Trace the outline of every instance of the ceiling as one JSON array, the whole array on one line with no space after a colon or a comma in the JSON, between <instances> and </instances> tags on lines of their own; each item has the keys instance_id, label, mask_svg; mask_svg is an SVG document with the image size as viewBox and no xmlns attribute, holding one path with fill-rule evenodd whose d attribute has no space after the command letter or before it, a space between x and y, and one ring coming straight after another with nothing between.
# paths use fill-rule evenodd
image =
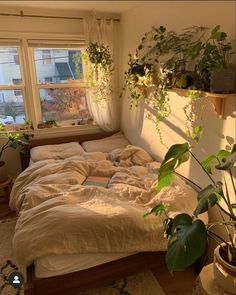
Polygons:
<instances>
[{"instance_id":1,"label":"ceiling","mask_svg":"<svg viewBox=\"0 0 236 295\"><path fill-rule=\"evenodd\" d=\"M13 8L42 8L52 9L56 9L81 10L95 10L99 12L121 13L125 11L133 8L140 4L143 1L0 1L0 7L5 7L7 6Z\"/></svg>"}]
</instances>

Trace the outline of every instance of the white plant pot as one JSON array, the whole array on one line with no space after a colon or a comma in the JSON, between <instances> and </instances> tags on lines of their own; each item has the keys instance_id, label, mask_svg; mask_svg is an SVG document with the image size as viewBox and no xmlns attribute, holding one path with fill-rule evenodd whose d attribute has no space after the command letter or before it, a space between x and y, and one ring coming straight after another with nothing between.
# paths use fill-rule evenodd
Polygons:
<instances>
[{"instance_id":1,"label":"white plant pot","mask_svg":"<svg viewBox=\"0 0 236 295\"><path fill-rule=\"evenodd\" d=\"M220 246L217 246L214 252L214 256L213 271L215 280L218 285L224 290L231 293L232 294L236 294L236 267L233 266L229 264L221 257L220 252Z\"/></svg>"},{"instance_id":2,"label":"white plant pot","mask_svg":"<svg viewBox=\"0 0 236 295\"><path fill-rule=\"evenodd\" d=\"M1 183L7 180L8 178L6 166L5 162L1 161L0 162L0 183Z\"/></svg>"}]
</instances>

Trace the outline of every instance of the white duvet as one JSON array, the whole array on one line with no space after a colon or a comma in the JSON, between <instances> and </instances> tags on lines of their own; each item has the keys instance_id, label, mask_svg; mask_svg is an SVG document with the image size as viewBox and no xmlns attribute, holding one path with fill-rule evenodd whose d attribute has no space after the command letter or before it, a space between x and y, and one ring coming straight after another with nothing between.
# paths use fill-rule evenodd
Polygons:
<instances>
[{"instance_id":1,"label":"white duvet","mask_svg":"<svg viewBox=\"0 0 236 295\"><path fill-rule=\"evenodd\" d=\"M160 165L156 162L152 162L152 158L145 152L139 148L130 145L126 149L112 152L109 156L110 160L106 160L107 155L100 153L86 153L81 156L76 156L62 160L47 160L34 163L17 178L12 189L10 200L10 207L19 213L13 244L16 258L20 264L29 265L39 257L56 254L103 253L121 253L145 251L158 251L166 249L166 241L163 237L163 217L150 216L144 220L143 213L161 201L168 203L171 211L176 212L182 211L191 213L196 206L196 192L178 177L173 185L157 194L155 188L156 168ZM83 182L89 175L110 177L109 187L83 186Z\"/></svg>"}]
</instances>

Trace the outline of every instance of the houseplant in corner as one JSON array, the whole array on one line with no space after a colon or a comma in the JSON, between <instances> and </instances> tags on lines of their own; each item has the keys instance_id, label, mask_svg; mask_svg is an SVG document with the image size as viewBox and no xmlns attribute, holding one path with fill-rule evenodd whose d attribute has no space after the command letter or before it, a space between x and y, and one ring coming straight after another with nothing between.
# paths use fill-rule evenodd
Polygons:
<instances>
[{"instance_id":1,"label":"houseplant in corner","mask_svg":"<svg viewBox=\"0 0 236 295\"><path fill-rule=\"evenodd\" d=\"M168 246L166 258L167 266L170 272L182 270L194 263L204 252L207 242L208 237L213 238L220 245L215 249L214 273L215 279L220 286L227 291L236 294L235 282L236 272L236 189L232 171L236 161L236 144L233 145L231 152L224 150L220 150L216 155L211 155L201 162L197 158L193 153L192 149L188 143L176 144L170 147L158 171L158 176L157 191L159 192L164 188L170 186L174 179L174 173L177 168L192 157L200 165L201 169L205 172L211 183L203 189L195 183L199 190L197 199L198 203L192 215L184 213L179 214L174 217L168 217L165 222L165 232L168 239ZM203 213L213 206L217 206L222 220L206 225L203 222L198 216ZM160 215L164 213L168 216L168 204L159 203L149 212L144 215L146 216L150 214ZM214 168L229 176L229 182L226 181L225 174L223 177L223 183L219 181L215 181L212 175ZM223 238L211 230L216 226L223 226L228 237L227 239ZM231 185L233 197L230 193L230 185Z\"/></svg>"},{"instance_id":2,"label":"houseplant in corner","mask_svg":"<svg viewBox=\"0 0 236 295\"><path fill-rule=\"evenodd\" d=\"M6 165L4 161L2 159L3 154L5 150L11 147L19 151L20 152L24 152L25 145L29 142L29 139L34 136L33 135L28 133L28 132L27 128L23 133L10 132L6 130L5 126L1 123L0 124L0 139L5 141L4 142L0 148L0 183L5 181L8 177L7 174ZM26 121L26 125L28 129L28 124Z\"/></svg>"}]
</instances>

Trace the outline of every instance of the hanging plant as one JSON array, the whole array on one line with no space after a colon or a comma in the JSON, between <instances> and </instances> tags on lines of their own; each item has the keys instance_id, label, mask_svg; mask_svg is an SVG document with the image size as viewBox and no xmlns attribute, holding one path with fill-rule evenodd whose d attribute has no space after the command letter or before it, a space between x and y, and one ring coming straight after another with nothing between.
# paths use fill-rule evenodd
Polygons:
<instances>
[{"instance_id":1,"label":"hanging plant","mask_svg":"<svg viewBox=\"0 0 236 295\"><path fill-rule=\"evenodd\" d=\"M111 95L112 91L112 77L114 69L114 65L112 57L108 46L106 46L97 42L90 42L88 47L83 55L83 59L86 66L86 75L88 87L92 90L93 94L93 98L96 102L100 102L109 99Z\"/></svg>"},{"instance_id":2,"label":"hanging plant","mask_svg":"<svg viewBox=\"0 0 236 295\"><path fill-rule=\"evenodd\" d=\"M168 89L175 87L185 89L201 89L202 81L198 73L190 70L194 65L194 51L198 46L199 40L203 38L207 28L195 26L185 29L183 33L179 34L172 30L168 31L165 27L161 26L158 28L154 27L143 36L134 56L129 55L128 66L128 70L125 74L125 84L124 89L129 89L129 97L131 101L131 106L137 106L142 100L155 110L156 114L155 119L156 128L158 132L161 143L163 143L163 140L160 128L160 123L171 114L171 110L169 100ZM197 117L193 113L193 107L198 98L202 96L200 91L195 92L193 91L186 94L190 99L184 109L186 117L187 135L196 141L199 140L202 130L201 126L194 126L194 121Z\"/></svg>"}]
</instances>

